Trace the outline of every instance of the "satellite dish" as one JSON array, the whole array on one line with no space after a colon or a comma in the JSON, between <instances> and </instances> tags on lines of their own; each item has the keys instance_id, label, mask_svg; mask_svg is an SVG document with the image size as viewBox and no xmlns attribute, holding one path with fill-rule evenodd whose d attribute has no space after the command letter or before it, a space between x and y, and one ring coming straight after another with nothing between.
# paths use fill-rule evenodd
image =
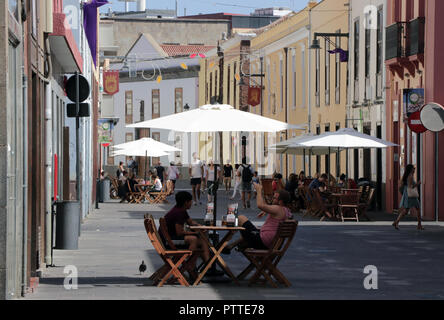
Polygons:
<instances>
[{"instance_id":1,"label":"satellite dish","mask_svg":"<svg viewBox=\"0 0 444 320\"><path fill-rule=\"evenodd\" d=\"M441 132L444 128L444 108L442 105L435 103L429 103L424 106L421 111L421 116L420 114L422 124L429 130L433 132Z\"/></svg>"}]
</instances>

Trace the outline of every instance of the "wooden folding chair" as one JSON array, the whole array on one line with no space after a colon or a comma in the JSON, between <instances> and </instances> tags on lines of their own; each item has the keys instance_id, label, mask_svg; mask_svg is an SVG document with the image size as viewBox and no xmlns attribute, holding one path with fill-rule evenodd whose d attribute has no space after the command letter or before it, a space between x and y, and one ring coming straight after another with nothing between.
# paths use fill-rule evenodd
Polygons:
<instances>
[{"instance_id":1,"label":"wooden folding chair","mask_svg":"<svg viewBox=\"0 0 444 320\"><path fill-rule=\"evenodd\" d=\"M298 225L298 222L294 220L287 220L280 222L275 238L274 238L272 247L268 250L245 249L243 253L250 263L238 277L238 280L242 280L252 271L256 269L255 274L250 278L249 283L250 286L255 283L260 282L262 277L275 288L278 287L277 283L281 283L287 287L291 286L291 284L281 271L278 270L277 266L289 247L294 236ZM276 283L273 279L272 275L276 279Z\"/></svg>"},{"instance_id":2,"label":"wooden folding chair","mask_svg":"<svg viewBox=\"0 0 444 320\"><path fill-rule=\"evenodd\" d=\"M298 188L299 192L299 196L301 197L304 202L306 210L306 211L303 216L304 217L310 214L313 214L312 202L309 200L308 191L309 193L308 187L304 186L302 186Z\"/></svg>"},{"instance_id":3,"label":"wooden folding chair","mask_svg":"<svg viewBox=\"0 0 444 320\"><path fill-rule=\"evenodd\" d=\"M164 245L156 228L153 216L151 215L145 215L144 223L147 234L154 248L157 252L164 262L164 265L155 272L150 278L158 287L162 287L171 277L179 282L182 286L189 286L189 284L182 273L181 267L192 254L192 251L188 250L167 250Z\"/></svg>"},{"instance_id":4,"label":"wooden folding chair","mask_svg":"<svg viewBox=\"0 0 444 320\"><path fill-rule=\"evenodd\" d=\"M184 240L172 240L169 234L165 218L159 218L159 227L160 233L166 243L164 242L166 249L173 250L188 250L189 246ZM203 251L201 250L194 250L190 258L185 261L183 265L184 272L186 270L193 280L197 279L197 274L195 270L197 259Z\"/></svg>"},{"instance_id":5,"label":"wooden folding chair","mask_svg":"<svg viewBox=\"0 0 444 320\"><path fill-rule=\"evenodd\" d=\"M274 194L272 185L273 181L273 179L261 179L261 181L263 192L264 200L269 204L271 204L273 200Z\"/></svg>"},{"instance_id":6,"label":"wooden folding chair","mask_svg":"<svg viewBox=\"0 0 444 320\"><path fill-rule=\"evenodd\" d=\"M361 196L360 204L359 205L359 216L364 216L368 221L372 221L371 220L367 215L366 213L368 208L370 207L373 201L375 194L375 189L370 187L368 192L365 196Z\"/></svg>"},{"instance_id":7,"label":"wooden folding chair","mask_svg":"<svg viewBox=\"0 0 444 320\"><path fill-rule=\"evenodd\" d=\"M141 204L143 199L143 194L140 192L136 191L132 189L129 180L127 180L128 192L127 196L129 203L136 203Z\"/></svg>"},{"instance_id":8,"label":"wooden folding chair","mask_svg":"<svg viewBox=\"0 0 444 320\"><path fill-rule=\"evenodd\" d=\"M345 222L345 220L355 220L359 223L359 201L362 193L358 190L346 190L342 196L340 197L338 206L342 222ZM353 216L351 217L347 216L351 212Z\"/></svg>"},{"instance_id":9,"label":"wooden folding chair","mask_svg":"<svg viewBox=\"0 0 444 320\"><path fill-rule=\"evenodd\" d=\"M327 212L329 212L334 218L335 214L334 209L336 205L334 204L326 203L324 199L322 197L318 189L312 189L312 194L318 207L318 211L317 213L319 217L320 215L321 221L328 217Z\"/></svg>"},{"instance_id":10,"label":"wooden folding chair","mask_svg":"<svg viewBox=\"0 0 444 320\"><path fill-rule=\"evenodd\" d=\"M172 181L168 180L163 186L161 191L159 192L149 192L149 196L148 198L149 202L153 204L162 203L168 203L167 198L167 197L173 193L173 185Z\"/></svg>"},{"instance_id":11,"label":"wooden folding chair","mask_svg":"<svg viewBox=\"0 0 444 320\"><path fill-rule=\"evenodd\" d=\"M119 188L120 184L119 185L119 180L113 177L109 176L109 177L111 181L110 194L110 198L116 200L116 199L120 199L118 195Z\"/></svg>"}]
</instances>

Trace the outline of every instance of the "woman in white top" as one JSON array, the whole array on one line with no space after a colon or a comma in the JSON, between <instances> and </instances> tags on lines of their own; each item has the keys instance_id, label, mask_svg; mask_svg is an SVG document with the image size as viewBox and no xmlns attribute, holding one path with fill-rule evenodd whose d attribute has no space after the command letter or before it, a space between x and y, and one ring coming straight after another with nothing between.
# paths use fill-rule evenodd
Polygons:
<instances>
[{"instance_id":1,"label":"woman in white top","mask_svg":"<svg viewBox=\"0 0 444 320\"><path fill-rule=\"evenodd\" d=\"M234 191L232 197L231 196L230 200L234 200L236 194L238 190L240 195L241 195L239 188L241 183L241 174L238 170L239 166L237 163L235 166L235 182Z\"/></svg>"},{"instance_id":2,"label":"woman in white top","mask_svg":"<svg viewBox=\"0 0 444 320\"><path fill-rule=\"evenodd\" d=\"M154 182L154 186L152 190L154 192L161 192L162 190L162 185L161 181L157 175L155 174L153 174L152 177L152 181Z\"/></svg>"},{"instance_id":3,"label":"woman in white top","mask_svg":"<svg viewBox=\"0 0 444 320\"><path fill-rule=\"evenodd\" d=\"M206 175L206 181L208 188L208 201L209 203L213 201L213 184L216 183L220 183L219 182L221 178L221 169L218 165L217 168L217 175L216 180L218 182L215 182L215 174L216 166L214 165L214 161L210 158L209 163Z\"/></svg>"},{"instance_id":4,"label":"woman in white top","mask_svg":"<svg viewBox=\"0 0 444 320\"><path fill-rule=\"evenodd\" d=\"M178 168L175 165L173 161L172 163L171 161L170 166L167 170L167 176L169 181L170 179L173 183L173 193L175 189L176 180L179 179L180 175Z\"/></svg>"}]
</instances>

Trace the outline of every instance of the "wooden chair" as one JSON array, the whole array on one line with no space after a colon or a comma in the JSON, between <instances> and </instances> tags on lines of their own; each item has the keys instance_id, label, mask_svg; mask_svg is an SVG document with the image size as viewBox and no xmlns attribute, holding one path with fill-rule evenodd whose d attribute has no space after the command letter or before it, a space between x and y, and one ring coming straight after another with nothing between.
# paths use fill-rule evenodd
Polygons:
<instances>
[{"instance_id":1,"label":"wooden chair","mask_svg":"<svg viewBox=\"0 0 444 320\"><path fill-rule=\"evenodd\" d=\"M130 204L131 203L136 203L141 204L143 199L143 194L140 192L132 189L129 180L127 180L128 191L127 198Z\"/></svg>"},{"instance_id":2,"label":"wooden chair","mask_svg":"<svg viewBox=\"0 0 444 320\"><path fill-rule=\"evenodd\" d=\"M334 204L326 203L324 199L322 197L318 189L313 189L312 192L314 198L317 205L319 209L318 212L318 216L320 216L322 222L325 218L329 218L327 214L328 211L334 218L335 214L334 209L337 206Z\"/></svg>"},{"instance_id":3,"label":"wooden chair","mask_svg":"<svg viewBox=\"0 0 444 320\"><path fill-rule=\"evenodd\" d=\"M277 283L281 283L287 287L291 286L291 284L281 271L278 270L277 266L289 247L295 234L297 228L298 222L294 220L287 220L280 222L275 238L274 238L272 247L268 250L247 249L243 251L244 256L251 262L237 278L240 280L244 279L250 272L256 269L255 274L249 279L249 286L260 281L262 276L272 286L276 288L278 287ZM277 281L273 280L272 275Z\"/></svg>"},{"instance_id":4,"label":"wooden chair","mask_svg":"<svg viewBox=\"0 0 444 320\"><path fill-rule=\"evenodd\" d=\"M272 185L273 181L273 179L261 179L261 181L263 192L264 200L269 204L271 204L273 200L274 194Z\"/></svg>"},{"instance_id":5,"label":"wooden chair","mask_svg":"<svg viewBox=\"0 0 444 320\"><path fill-rule=\"evenodd\" d=\"M368 193L365 197L361 196L361 200L359 206L359 216L363 216L364 217L369 221L371 221L371 220L367 215L366 213L368 208L370 207L373 201L375 194L375 189L371 187Z\"/></svg>"},{"instance_id":6,"label":"wooden chair","mask_svg":"<svg viewBox=\"0 0 444 320\"><path fill-rule=\"evenodd\" d=\"M184 240L175 240L171 239L167 226L166 221L164 217L159 219L159 226L160 234L162 235L166 249L173 250L188 250L189 246ZM190 258L184 263L184 270L188 272L188 273L193 280L197 279L197 274L195 270L196 263L198 258L202 252L202 250L194 250Z\"/></svg>"},{"instance_id":7,"label":"wooden chair","mask_svg":"<svg viewBox=\"0 0 444 320\"><path fill-rule=\"evenodd\" d=\"M304 217L310 214L310 215L314 215L315 214L314 210L313 203L310 199L311 199L309 195L310 192L308 187L307 186L303 186L298 188L299 192L299 196L302 197L303 200L305 205L306 211L303 216Z\"/></svg>"},{"instance_id":8,"label":"wooden chair","mask_svg":"<svg viewBox=\"0 0 444 320\"><path fill-rule=\"evenodd\" d=\"M119 180L116 178L109 176L111 182L110 193L110 198L116 200L116 199L120 199L118 195L119 187L120 187Z\"/></svg>"},{"instance_id":9,"label":"wooden chair","mask_svg":"<svg viewBox=\"0 0 444 320\"><path fill-rule=\"evenodd\" d=\"M188 250L167 250L164 245L156 228L153 216L151 215L145 215L144 223L147 234L154 248L164 262L164 265L155 272L150 278L158 287L162 287L171 277L179 282L182 286L189 286L189 284L182 273L181 267L192 254L192 251Z\"/></svg>"},{"instance_id":10,"label":"wooden chair","mask_svg":"<svg viewBox=\"0 0 444 320\"><path fill-rule=\"evenodd\" d=\"M149 192L149 197L147 197L150 203L154 204L161 203L168 203L167 198L170 195L174 192L173 189L173 182L169 180L163 186L161 191L159 192Z\"/></svg>"},{"instance_id":11,"label":"wooden chair","mask_svg":"<svg viewBox=\"0 0 444 320\"><path fill-rule=\"evenodd\" d=\"M340 197L338 206L342 222L346 220L355 220L359 223L359 206L360 206L359 202L361 195L360 190L346 190L344 194ZM349 212L353 213L353 217L348 217L347 215Z\"/></svg>"}]
</instances>

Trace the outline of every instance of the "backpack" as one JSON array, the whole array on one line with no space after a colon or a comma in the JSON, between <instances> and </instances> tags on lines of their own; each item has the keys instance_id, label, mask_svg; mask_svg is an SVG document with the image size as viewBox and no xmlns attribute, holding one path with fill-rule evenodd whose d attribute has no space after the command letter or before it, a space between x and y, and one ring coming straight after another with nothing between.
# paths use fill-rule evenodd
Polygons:
<instances>
[{"instance_id":1,"label":"backpack","mask_svg":"<svg viewBox=\"0 0 444 320\"><path fill-rule=\"evenodd\" d=\"M242 181L247 183L252 181L252 178L253 174L251 172L250 166L249 164L246 168L243 164L242 167L243 167L242 174Z\"/></svg>"}]
</instances>

